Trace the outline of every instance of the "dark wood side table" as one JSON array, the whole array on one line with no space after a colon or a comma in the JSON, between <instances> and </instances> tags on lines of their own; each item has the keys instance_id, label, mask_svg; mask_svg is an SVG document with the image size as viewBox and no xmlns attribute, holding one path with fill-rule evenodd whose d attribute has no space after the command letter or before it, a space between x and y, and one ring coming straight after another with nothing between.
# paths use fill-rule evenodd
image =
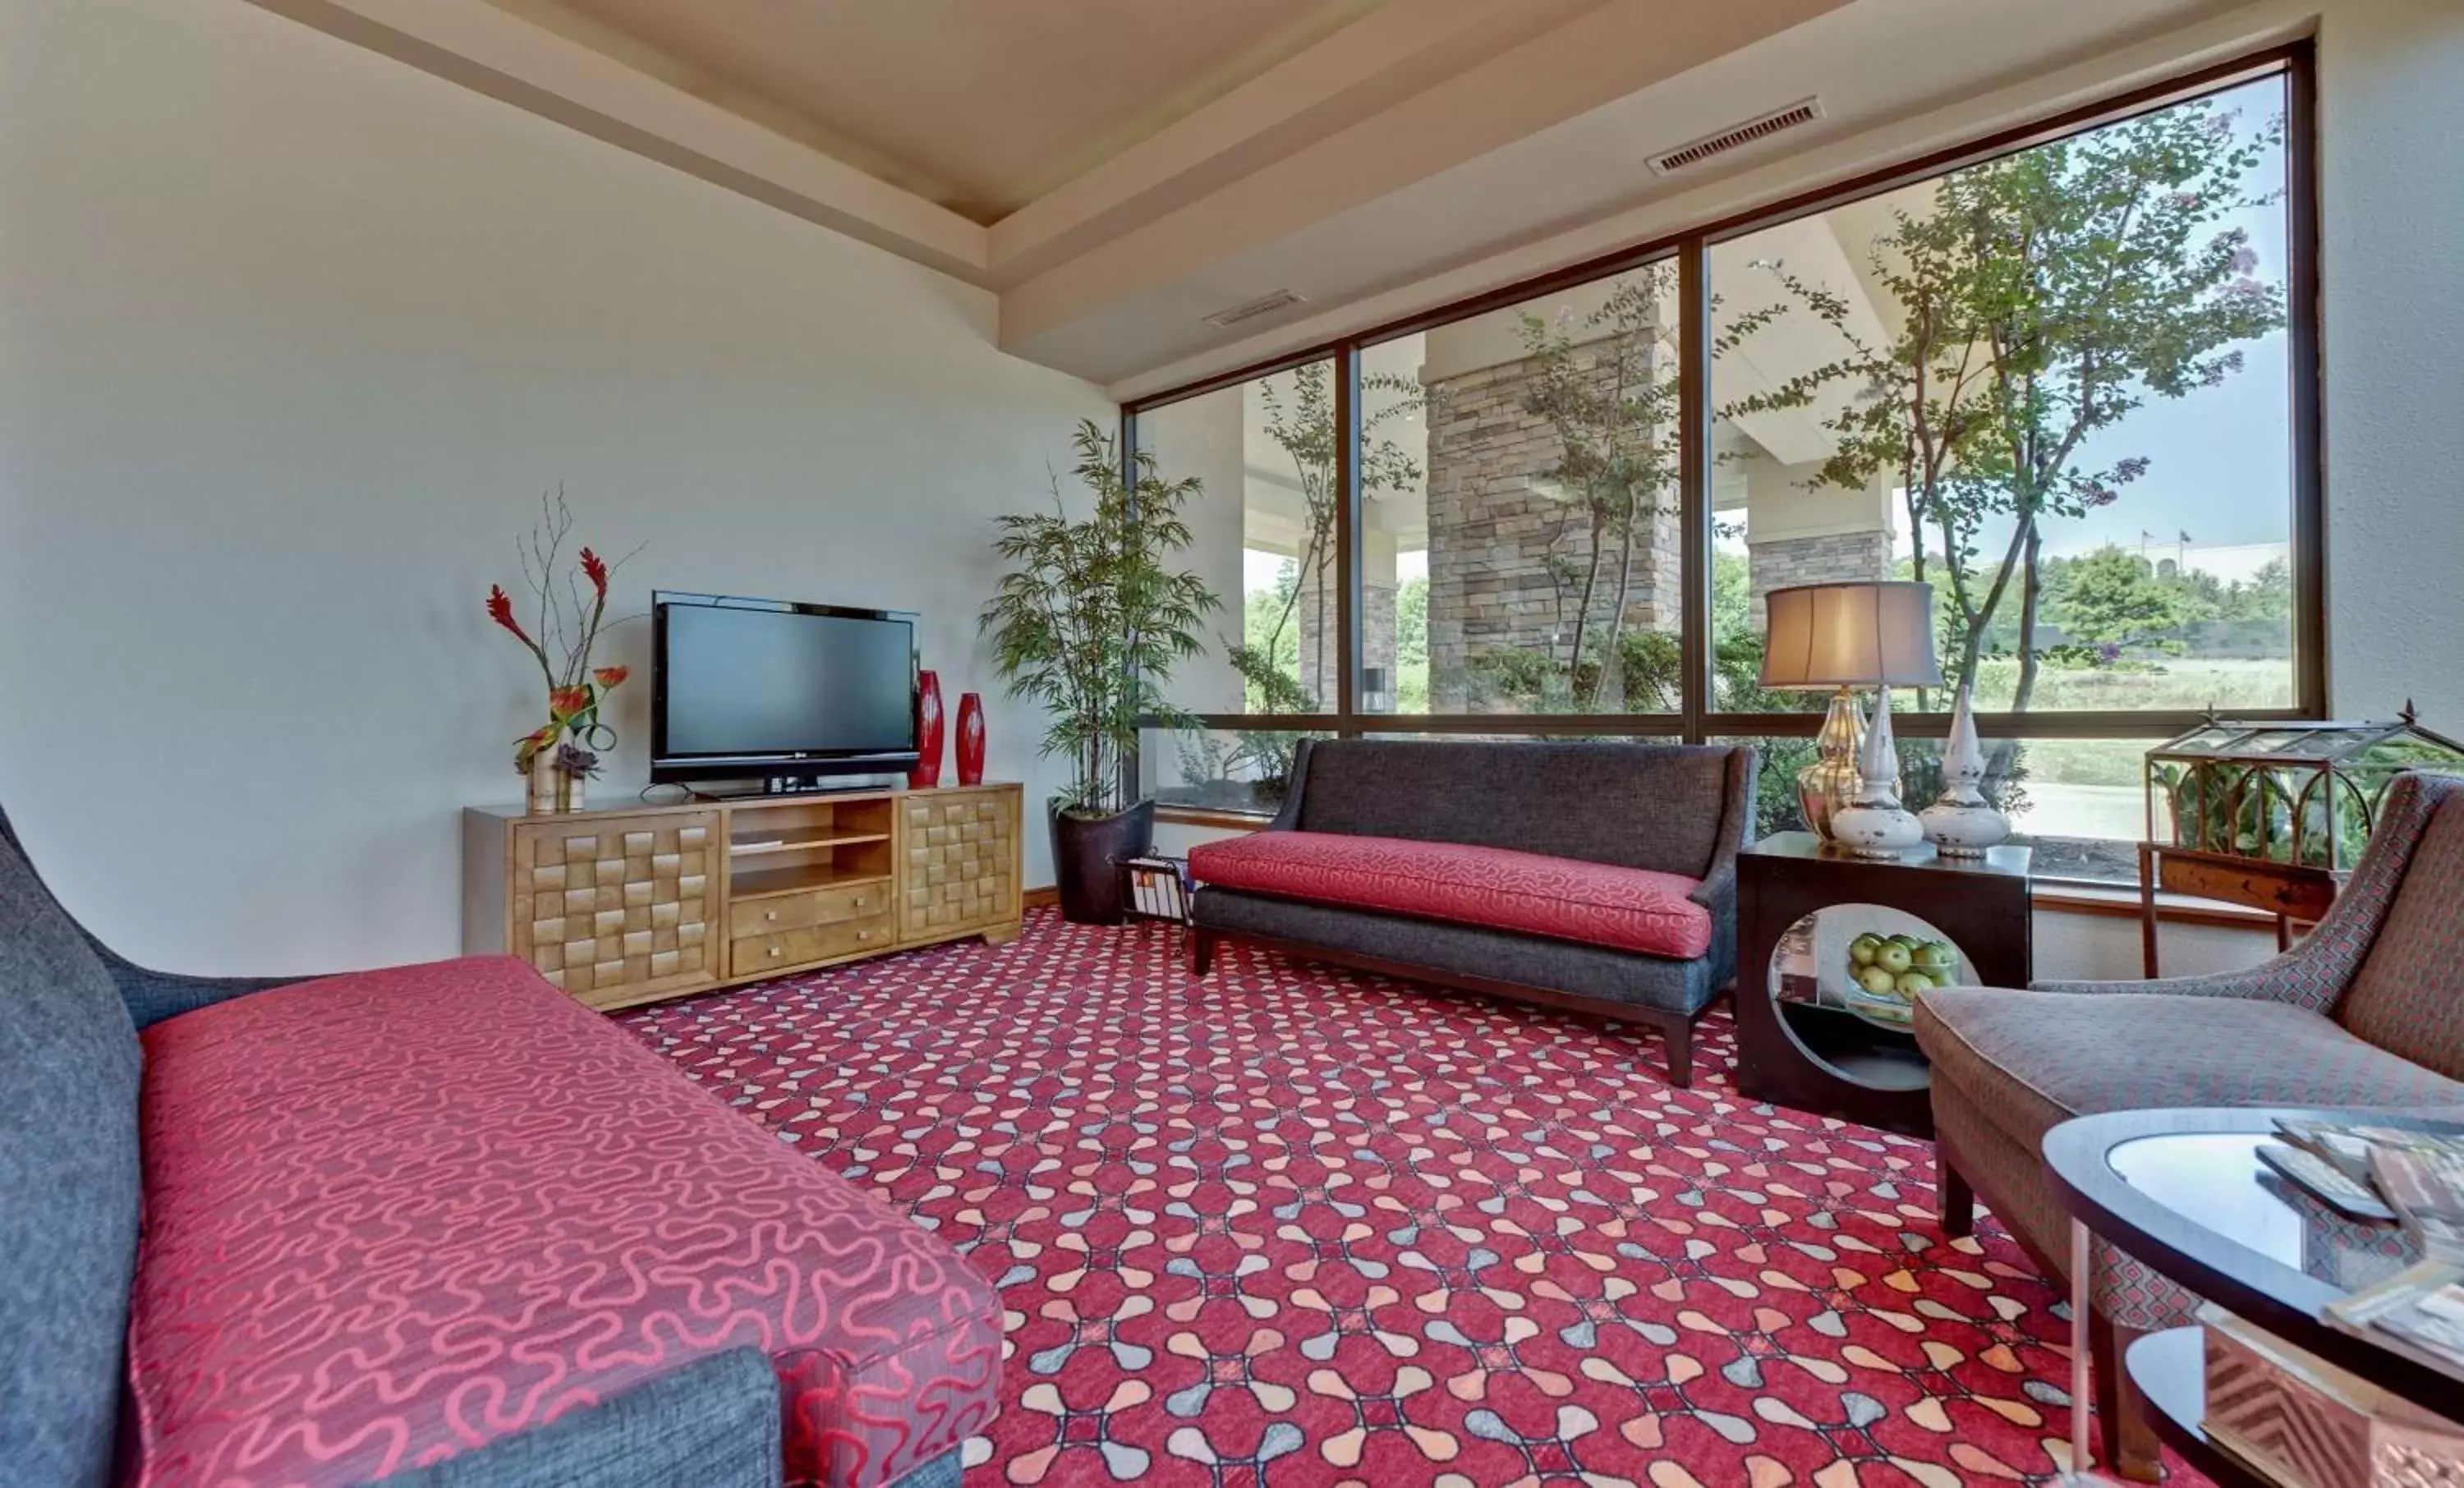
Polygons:
<instances>
[{"instance_id":1,"label":"dark wood side table","mask_svg":"<svg viewBox=\"0 0 2464 1488\"><path fill-rule=\"evenodd\" d=\"M1746 848L1738 863L1737 1084L1753 1099L1919 1136L1932 1135L1928 1067L1906 1024L1906 1003L1857 995L1846 981L1848 947L1859 932L1903 933L1950 943L1958 952L1957 983L2025 988L2032 965L2031 850L2004 844L1980 859L1943 859L1926 843L1891 862L1861 859L1810 833L1780 833Z\"/></svg>"},{"instance_id":2,"label":"dark wood side table","mask_svg":"<svg viewBox=\"0 0 2464 1488\"><path fill-rule=\"evenodd\" d=\"M2087 1236L2108 1239L2151 1269L2267 1331L2408 1400L2428 1405L2454 1401L2458 1387L2439 1372L2324 1324L2324 1306L2397 1272L2420 1256L2398 1227L2344 1219L2278 1175L2255 1155L2281 1116L2348 1121L2354 1113L2299 1109L2179 1108L2102 1113L2065 1121L2046 1134L2042 1151L2057 1192L2073 1219L2073 1317L2084 1320ZM2130 1343L2123 1367L2147 1402L2158 1436L2224 1488L2271 1488L2275 1480L2243 1463L2205 1435L2205 1362L2200 1330L2194 1324L2143 1336ZM2075 1346L2073 1460L2086 1460L2087 1347ZM2373 1113L2376 1124L2453 1130L2454 1124Z\"/></svg>"}]
</instances>

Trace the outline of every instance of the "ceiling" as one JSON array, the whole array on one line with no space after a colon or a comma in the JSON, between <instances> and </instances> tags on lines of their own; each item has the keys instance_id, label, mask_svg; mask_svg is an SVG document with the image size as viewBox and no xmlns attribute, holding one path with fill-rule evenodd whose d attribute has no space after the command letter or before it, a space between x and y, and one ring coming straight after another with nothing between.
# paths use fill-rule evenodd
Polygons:
<instances>
[{"instance_id":1,"label":"ceiling","mask_svg":"<svg viewBox=\"0 0 2464 1488\"><path fill-rule=\"evenodd\" d=\"M1159 3L1155 0L507 0L509 10L606 47L638 42L693 71L697 85L755 102L768 115L864 169L980 224L989 225L1322 41L1389 0L1239 0L1238 4ZM578 27L557 11L603 29Z\"/></svg>"},{"instance_id":2,"label":"ceiling","mask_svg":"<svg viewBox=\"0 0 2464 1488\"><path fill-rule=\"evenodd\" d=\"M1002 348L1133 396L1636 243L2278 39L2284 10L2217 0L257 0L253 2L995 292ZM1646 158L1811 96L1821 98L1822 119L1669 178L1646 169ZM1303 303L1227 329L1206 317L1285 289Z\"/></svg>"}]
</instances>

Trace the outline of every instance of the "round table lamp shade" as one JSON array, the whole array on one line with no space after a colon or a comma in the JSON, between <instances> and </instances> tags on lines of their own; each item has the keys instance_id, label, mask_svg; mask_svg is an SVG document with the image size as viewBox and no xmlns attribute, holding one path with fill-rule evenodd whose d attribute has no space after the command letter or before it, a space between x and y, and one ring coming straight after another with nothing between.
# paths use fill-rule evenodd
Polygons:
<instances>
[{"instance_id":1,"label":"round table lamp shade","mask_svg":"<svg viewBox=\"0 0 2464 1488\"><path fill-rule=\"evenodd\" d=\"M1889 686L1938 686L1943 680L1934 649L1932 587L1925 582L1880 580L1776 588L1765 596L1768 631L1759 685L1767 689L1831 689L1835 694L1816 740L1817 755L1796 777L1800 811L1808 826L1828 841L1837 837L1838 819L1852 808L1869 783L1879 788L1868 804L1889 803L1891 837L1914 840L1920 824L1899 808L1897 764L1888 713ZM1865 723L1850 689L1868 686L1882 688L1870 727ZM1889 775L1869 782L1859 758L1861 751Z\"/></svg>"},{"instance_id":2,"label":"round table lamp shade","mask_svg":"<svg viewBox=\"0 0 2464 1488\"><path fill-rule=\"evenodd\" d=\"M1943 679L1935 652L1932 588L1923 581L1881 581L1815 584L1774 589L1764 598L1769 624L1759 684L1766 689L1829 689L1872 686L1940 686Z\"/></svg>"}]
</instances>

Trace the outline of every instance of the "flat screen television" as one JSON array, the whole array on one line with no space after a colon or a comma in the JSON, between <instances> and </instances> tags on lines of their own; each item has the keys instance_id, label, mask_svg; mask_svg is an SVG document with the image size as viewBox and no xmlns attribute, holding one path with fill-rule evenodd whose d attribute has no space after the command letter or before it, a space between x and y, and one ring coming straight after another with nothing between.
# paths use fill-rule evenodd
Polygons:
<instances>
[{"instance_id":1,"label":"flat screen television","mask_svg":"<svg viewBox=\"0 0 2464 1488\"><path fill-rule=\"evenodd\" d=\"M912 613L654 591L652 611L654 634L651 778L657 783L761 779L777 790L809 783L819 777L904 773L915 764L916 616Z\"/></svg>"}]
</instances>

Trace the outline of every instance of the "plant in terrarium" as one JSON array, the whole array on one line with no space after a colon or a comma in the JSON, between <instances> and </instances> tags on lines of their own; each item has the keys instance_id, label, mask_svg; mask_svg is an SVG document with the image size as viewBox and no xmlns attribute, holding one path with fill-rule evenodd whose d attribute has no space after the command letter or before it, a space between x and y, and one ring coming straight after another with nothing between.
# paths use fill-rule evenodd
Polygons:
<instances>
[{"instance_id":1,"label":"plant in terrarium","mask_svg":"<svg viewBox=\"0 0 2464 1488\"><path fill-rule=\"evenodd\" d=\"M517 617L513 597L500 585L492 585L485 604L488 617L522 644L539 667L545 693L546 722L515 742L515 769L529 781L532 809L572 810L582 805L583 782L599 774L602 755L613 749L618 738L602 714L605 697L630 674L624 666L593 666L593 652L610 623L606 616L609 578L632 554L611 565L583 544L568 566L562 555L574 523L561 487L542 499L540 518L517 546L521 576L531 597L529 627Z\"/></svg>"}]
</instances>

